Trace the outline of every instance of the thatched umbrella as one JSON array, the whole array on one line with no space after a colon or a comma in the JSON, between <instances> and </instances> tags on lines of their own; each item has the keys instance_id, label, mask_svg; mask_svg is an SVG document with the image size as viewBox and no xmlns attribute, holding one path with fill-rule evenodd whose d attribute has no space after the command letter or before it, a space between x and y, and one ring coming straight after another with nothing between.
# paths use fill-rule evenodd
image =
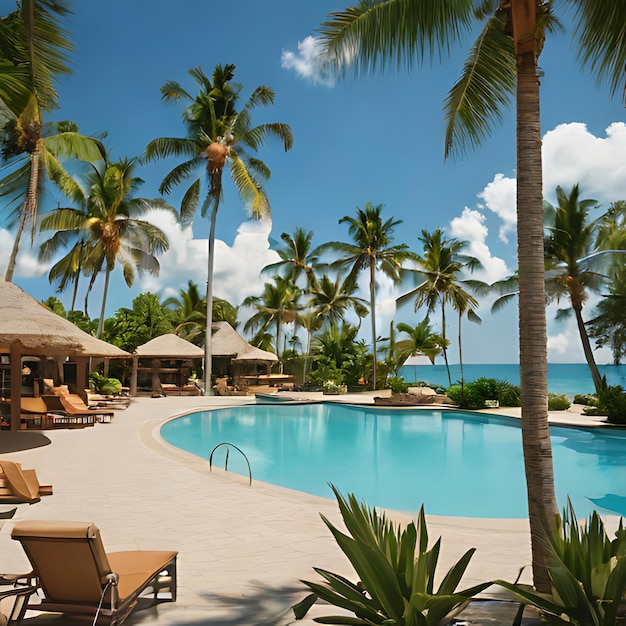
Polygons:
<instances>
[{"instance_id":1,"label":"thatched umbrella","mask_svg":"<svg viewBox=\"0 0 626 626\"><path fill-rule=\"evenodd\" d=\"M114 358L123 358L131 355L119 348L96 338L86 333L67 320L50 311L16 285L0 279L0 354L10 354L11 374L11 430L18 430L20 423L21 370L21 355L88 357L95 356ZM80 380L76 383L81 388ZM82 381L82 388L86 382Z\"/></svg>"},{"instance_id":2,"label":"thatched umbrella","mask_svg":"<svg viewBox=\"0 0 626 626\"><path fill-rule=\"evenodd\" d=\"M233 328L228 322L213 322L212 351L213 357L229 357L232 365L237 365L242 368L245 364L257 365L261 363L269 375L272 363L279 361L277 355L251 345L242 337Z\"/></svg>"},{"instance_id":3,"label":"thatched umbrella","mask_svg":"<svg viewBox=\"0 0 626 626\"><path fill-rule=\"evenodd\" d=\"M204 356L204 350L190 342L174 334L169 333L155 338L142 345L137 347L133 355L133 365L131 377L130 392L131 396L136 395L137 382L138 364L139 358L148 358L153 359L152 376L152 392L161 392L161 385L159 377L160 359L179 360L202 359Z\"/></svg>"}]
</instances>

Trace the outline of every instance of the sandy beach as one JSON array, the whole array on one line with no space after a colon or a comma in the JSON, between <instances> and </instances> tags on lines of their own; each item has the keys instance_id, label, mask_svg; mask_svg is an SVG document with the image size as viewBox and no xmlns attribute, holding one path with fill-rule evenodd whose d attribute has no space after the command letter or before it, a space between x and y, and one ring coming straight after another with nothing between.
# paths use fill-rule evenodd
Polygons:
<instances>
[{"instance_id":1,"label":"sandy beach","mask_svg":"<svg viewBox=\"0 0 626 626\"><path fill-rule=\"evenodd\" d=\"M41 484L53 484L54 494L33 505L18 505L17 515L0 529L0 550L3 572L27 572L30 567L19 543L10 539L13 521L28 519L92 521L100 528L106 550L153 549L178 549L178 602L138 607L124 623L166 625L285 625L294 623L290 607L307 594L299 579L316 579L313 565L354 577L350 566L321 520L320 513L340 525L336 501L254 481L214 468L210 472L207 462L167 445L157 431L166 418L194 410L253 402L255 397L171 397L134 399L128 409L117 411L112 421L84 429L43 431L51 444L24 450L10 450L11 433L0 433L0 457L37 469ZM478 548L463 582L468 585L495 578L514 580L520 567L530 563L528 524L526 519L485 519L427 516L430 539L443 536L441 567L450 566L470 547ZM26 624L67 624L53 616L27 612ZM550 416L559 421L583 421L580 415ZM391 511L392 518L406 522L409 516ZM326 613L321 607L314 607L310 617ZM310 626L311 618L297 623Z\"/></svg>"}]
</instances>

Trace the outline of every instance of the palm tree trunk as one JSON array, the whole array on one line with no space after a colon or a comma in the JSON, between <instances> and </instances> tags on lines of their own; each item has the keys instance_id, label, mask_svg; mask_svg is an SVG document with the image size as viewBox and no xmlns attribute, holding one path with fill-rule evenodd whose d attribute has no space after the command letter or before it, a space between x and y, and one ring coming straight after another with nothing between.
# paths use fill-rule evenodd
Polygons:
<instances>
[{"instance_id":1,"label":"palm tree trunk","mask_svg":"<svg viewBox=\"0 0 626 626\"><path fill-rule=\"evenodd\" d=\"M574 307L574 311L577 323L578 329L586 360L590 370L596 393L600 393L606 386L595 361L588 334L586 330L584 321L582 317L582 312L580 307Z\"/></svg>"},{"instance_id":2,"label":"palm tree trunk","mask_svg":"<svg viewBox=\"0 0 626 626\"><path fill-rule=\"evenodd\" d=\"M206 311L205 351L204 378L204 395L207 396L213 395L212 382L212 314L213 292L213 276L216 220L217 214L219 206L218 202L215 202L211 215L208 245L208 263L207 286Z\"/></svg>"},{"instance_id":3,"label":"palm tree trunk","mask_svg":"<svg viewBox=\"0 0 626 626\"><path fill-rule=\"evenodd\" d=\"M539 89L534 51L518 55L517 108L517 231L518 242L520 368L522 415L522 437L528 500L534 585L539 592L550 592L551 584L547 569L547 550L546 531L554 527L558 511L555 497L551 442L548 422L547 387L547 339L544 282L543 214L541 142Z\"/></svg>"},{"instance_id":4,"label":"palm tree trunk","mask_svg":"<svg viewBox=\"0 0 626 626\"><path fill-rule=\"evenodd\" d=\"M372 389L377 390L377 344L376 340L377 336L376 331L375 291L375 260L374 262L370 259L370 301L371 323L372 332L373 362L373 378Z\"/></svg>"},{"instance_id":5,"label":"palm tree trunk","mask_svg":"<svg viewBox=\"0 0 626 626\"><path fill-rule=\"evenodd\" d=\"M462 341L462 314L459 310L458 329L458 335L459 357L460 374L461 382L461 389L464 390L464 379L463 364Z\"/></svg>"},{"instance_id":6,"label":"palm tree trunk","mask_svg":"<svg viewBox=\"0 0 626 626\"><path fill-rule=\"evenodd\" d=\"M444 357L449 385L450 386L452 385L451 376L448 358L447 354L446 339L446 327L445 308L445 304L442 299L441 306L442 314L441 312L442 320L442 331L443 345L442 349Z\"/></svg>"},{"instance_id":7,"label":"palm tree trunk","mask_svg":"<svg viewBox=\"0 0 626 626\"><path fill-rule=\"evenodd\" d=\"M12 282L20 242L25 226L27 215L23 209L14 243L5 274L5 282Z\"/></svg>"},{"instance_id":8,"label":"palm tree trunk","mask_svg":"<svg viewBox=\"0 0 626 626\"><path fill-rule=\"evenodd\" d=\"M40 138L35 149L31 155L31 166L27 194L22 207L22 213L18 229L5 275L6 282L12 282L18 252L21 239L26 223L30 220L36 220L40 167L40 161L43 150L43 140ZM34 235L34 222L33 224L33 237Z\"/></svg>"},{"instance_id":9,"label":"palm tree trunk","mask_svg":"<svg viewBox=\"0 0 626 626\"><path fill-rule=\"evenodd\" d=\"M105 311L106 303L108 292L109 282L111 270L107 261L107 266L105 274L105 281L103 291L102 301L100 314L98 326L96 334L97 337L100 338L102 333L105 315Z\"/></svg>"}]
</instances>

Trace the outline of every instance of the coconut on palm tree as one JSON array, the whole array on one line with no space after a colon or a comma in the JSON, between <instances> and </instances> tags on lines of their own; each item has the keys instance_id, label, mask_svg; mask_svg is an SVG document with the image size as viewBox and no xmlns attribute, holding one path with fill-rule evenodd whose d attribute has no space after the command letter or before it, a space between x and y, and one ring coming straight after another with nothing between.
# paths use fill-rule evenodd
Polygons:
<instances>
[{"instance_id":1,"label":"coconut on palm tree","mask_svg":"<svg viewBox=\"0 0 626 626\"><path fill-rule=\"evenodd\" d=\"M254 155L261 149L267 139L278 138L286 151L291 148L293 141L290 127L282 123L266 123L256 126L252 125L252 114L255 108L268 106L274 102L274 91L264 86L257 87L245 103L239 108L239 99L242 86L233 82L235 65L216 65L210 78L198 67L189 71L199 89L195 97L176 82L170 80L161 88L162 98L173 102L184 101L189 103L182 114L187 133L184 138L159 138L150 142L146 149L146 159L174 157L185 159L166 175L160 187L160 193L169 193L175 186L190 181L181 203L180 213L183 222L191 222L198 207L202 193L202 181L207 178L200 213L204 218L210 210L210 223L208 241L207 320L211 318L213 297L213 273L216 219L223 197L223 171L228 168L232 180L250 216L256 220L270 215L270 204L262 183L270 177L270 169ZM208 396L212 391L211 377L212 362L211 347L211 325L207 324L205 343L205 392Z\"/></svg>"},{"instance_id":2,"label":"coconut on palm tree","mask_svg":"<svg viewBox=\"0 0 626 626\"><path fill-rule=\"evenodd\" d=\"M357 217L345 216L339 220L340 224L347 223L349 233L354 243L338 242L329 242L318 247L316 252L321 255L327 251L339 252L342 256L330 265L340 268L350 268L346 280L350 283L356 283L357 277L364 270L368 272L369 292L369 303L371 318L373 365L373 388L376 389L377 381L377 342L375 306L376 302L376 274L379 270L396 284L400 281L402 263L413 256L406 244L392 245L394 229L403 221L390 218L383 223L381 214L383 205L375 206L371 203L367 203L364 209L357 207Z\"/></svg>"},{"instance_id":3,"label":"coconut on palm tree","mask_svg":"<svg viewBox=\"0 0 626 626\"><path fill-rule=\"evenodd\" d=\"M136 190L143 181L133 174L137 163L131 158L112 163L105 161L93 166L86 178L86 189L82 191L81 208L59 208L52 211L41 222L41 231L55 231L54 235L42 244L39 255L43 259L48 259L70 242L81 242L84 246L82 273L91 276L88 292L92 288L96 279L101 272L105 274L97 336L102 334L110 276L117 264L121 266L126 284L131 287L137 270L158 274L159 264L156 255L166 251L169 247L167 236L157 227L141 218L147 211L156 208L176 213L163 199L150 199L134 197Z\"/></svg>"},{"instance_id":4,"label":"coconut on palm tree","mask_svg":"<svg viewBox=\"0 0 626 626\"><path fill-rule=\"evenodd\" d=\"M538 61L548 34L556 23L552 7L559 6L549 0L500 0L443 2L439 0L381 0L359 4L329 15L320 29L327 60L342 69L351 64L365 71L417 65L430 55L448 55L458 41L479 34L469 53L459 79L449 92L444 105L447 122L445 155L462 154L484 140L514 97L516 101L517 150L517 194L519 283L520 373L522 392L522 429L531 532L534 583L539 590L548 592L551 586L546 564L546 529L554 527L557 514L547 408L547 339L544 288L542 174ZM626 4L622 2L599 2L595 0L567 0L560 7L573 10L579 57L614 94L623 88L626 77L626 49L624 45L623 25L626 21Z\"/></svg>"}]
</instances>

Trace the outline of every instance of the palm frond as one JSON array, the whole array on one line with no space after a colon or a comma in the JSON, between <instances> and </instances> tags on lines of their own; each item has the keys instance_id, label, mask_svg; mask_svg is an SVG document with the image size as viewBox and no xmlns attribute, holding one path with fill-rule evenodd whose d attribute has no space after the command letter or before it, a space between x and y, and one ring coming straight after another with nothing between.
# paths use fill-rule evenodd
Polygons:
<instances>
[{"instance_id":1,"label":"palm frond","mask_svg":"<svg viewBox=\"0 0 626 626\"><path fill-rule=\"evenodd\" d=\"M575 33L578 39L578 57L584 65L588 65L597 78L598 83L608 83L612 96L620 90L624 90L624 100L626 104L626 38L625 34L626 14L626 4L620 1L612 2L599 2L595 0L570 0L576 6L575 17L577 22Z\"/></svg>"},{"instance_id":2,"label":"palm frond","mask_svg":"<svg viewBox=\"0 0 626 626\"><path fill-rule=\"evenodd\" d=\"M194 139L182 138L158 138L151 141L146 148L144 156L146 160L150 160L162 158L166 158L172 156L180 156L197 157L202 149Z\"/></svg>"},{"instance_id":3,"label":"palm frond","mask_svg":"<svg viewBox=\"0 0 626 626\"><path fill-rule=\"evenodd\" d=\"M327 59L332 66L340 70L352 66L357 70L371 71L377 66L381 69L404 66L410 68L416 63L421 63L425 57L448 52L452 43L458 41L463 34L471 28L474 17L474 0L453 0L445 2L438 0L389 0L384 2L367 1L339 12L330 13L328 21L323 22L319 30Z\"/></svg>"},{"instance_id":4,"label":"palm frond","mask_svg":"<svg viewBox=\"0 0 626 626\"><path fill-rule=\"evenodd\" d=\"M201 157L197 157L184 162L174 167L164 178L159 188L159 193L168 194L171 192L172 188L180 184L194 174L203 163L203 159Z\"/></svg>"},{"instance_id":5,"label":"palm frond","mask_svg":"<svg viewBox=\"0 0 626 626\"><path fill-rule=\"evenodd\" d=\"M192 183L185 193L181 202L180 213L180 221L183 226L188 226L193 220L194 215L198 205L200 192L200 179L198 179Z\"/></svg>"},{"instance_id":6,"label":"palm frond","mask_svg":"<svg viewBox=\"0 0 626 626\"><path fill-rule=\"evenodd\" d=\"M466 61L460 78L451 89L444 103L445 117L447 121L445 141L445 157L462 155L481 143L490 133L493 122L501 122L502 116L501 111L509 106L511 98L515 91L517 71L513 39L504 33L503 24L498 18L493 17L488 22L472 48Z\"/></svg>"},{"instance_id":7,"label":"palm frond","mask_svg":"<svg viewBox=\"0 0 626 626\"><path fill-rule=\"evenodd\" d=\"M193 97L175 81L167 81L160 89L161 95L161 99L164 100L177 102L184 99L193 100Z\"/></svg>"},{"instance_id":8,"label":"palm frond","mask_svg":"<svg viewBox=\"0 0 626 626\"><path fill-rule=\"evenodd\" d=\"M246 204L246 208L250 215L255 219L260 219L269 216L271 211L268 199L262 187L250 174L242 160L236 157L229 159L231 177L237 188L240 196Z\"/></svg>"}]
</instances>

